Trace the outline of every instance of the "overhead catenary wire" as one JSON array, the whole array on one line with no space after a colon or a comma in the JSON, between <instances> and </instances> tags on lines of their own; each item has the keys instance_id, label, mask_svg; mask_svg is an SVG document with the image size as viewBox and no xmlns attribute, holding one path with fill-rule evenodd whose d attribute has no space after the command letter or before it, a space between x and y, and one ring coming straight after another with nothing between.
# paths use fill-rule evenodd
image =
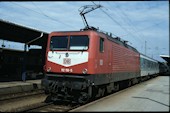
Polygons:
<instances>
[{"instance_id":1,"label":"overhead catenary wire","mask_svg":"<svg viewBox=\"0 0 170 113\"><path fill-rule=\"evenodd\" d=\"M103 10L103 12L105 12L106 15L109 16L109 18L110 18L116 23L123 29L128 32L127 35L123 35L119 37L123 37L123 36L132 35L133 37L132 38L135 36L133 34L136 34L137 32L140 32L141 34L143 35L143 37L138 39L137 41L139 41L140 39L141 43L139 43L143 45L143 43L142 42L146 40L141 40L142 39L144 38L144 35L141 33L141 31L145 30L153 26L157 25L159 24L162 23L162 22L155 24L154 25L147 27L141 30L139 30L137 29L137 30L134 30L134 28L136 29L137 28L132 26L133 24L132 22L123 11L122 9L120 14L123 14L124 16L128 18L129 23L128 24L131 25L133 29L134 32L127 31L127 29L126 28L124 29L124 27L122 27L122 25L114 19L108 13ZM137 37L135 37L135 40L137 39ZM93 2L93 4L97 5ZM141 49L142 49L142 46L141 46ZM148 41L150 42L149 40ZM132 33L134 33L132 34ZM102 10L102 9L101 9ZM107 9L108 10L108 9Z\"/></svg>"},{"instance_id":2,"label":"overhead catenary wire","mask_svg":"<svg viewBox=\"0 0 170 113\"><path fill-rule=\"evenodd\" d=\"M131 26L132 29L135 33L137 29L133 24L133 23L126 13L118 6L114 7L119 9L119 11L121 11L120 15L121 14L125 17L124 19L121 15L121 19L122 17L130 27ZM142 37L140 35L139 38L140 36L139 40L142 41L140 38ZM110 5L109 3L108 5ZM118 14L120 13L116 13ZM108 3L108 2L107 1L107 3ZM143 34L142 33L142 35L143 35ZM137 38L138 38L138 37L137 36Z\"/></svg>"},{"instance_id":3,"label":"overhead catenary wire","mask_svg":"<svg viewBox=\"0 0 170 113\"><path fill-rule=\"evenodd\" d=\"M143 33L140 31L147 30L148 28L155 26L156 24L159 24L162 23L164 21L160 22L142 29L142 30L138 30L135 25L135 27L131 19L128 17L128 15L121 9L120 6L118 6L117 4L115 8L118 8L119 10L118 11L121 11L121 13L120 14L122 14L124 17L126 17L126 20L128 20L130 24L129 25L132 25L132 27L134 29L135 32L132 33L137 33L140 32L143 35ZM106 2L109 5L112 6L108 2ZM148 21L148 20L145 20L145 21ZM136 31L135 29L137 29ZM155 6L154 7L155 8ZM162 15L162 16L164 16ZM148 8L147 8L148 9ZM134 28L135 28L135 29Z\"/></svg>"},{"instance_id":4,"label":"overhead catenary wire","mask_svg":"<svg viewBox=\"0 0 170 113\"><path fill-rule=\"evenodd\" d=\"M130 26L130 25L133 31L133 32L130 32L134 34L140 33L141 35L138 35L138 37L135 38L138 38L138 40L140 40L141 42L145 43L145 40L142 40L144 36L143 33L141 32L141 30L139 30L136 28L136 26L134 26L134 24L133 24L132 20L129 18L128 15L120 8L120 6L116 5L116 7L115 8L118 8L119 10L118 11L120 11L121 13L117 13L117 14L122 14L124 17L121 16L121 18L123 18L124 20L126 20L126 23ZM129 33L125 35L122 35L120 37L128 36L129 35ZM110 4L107 2L106 3L110 6ZM124 17L126 17L124 18ZM140 32L139 32L140 31Z\"/></svg>"},{"instance_id":5,"label":"overhead catenary wire","mask_svg":"<svg viewBox=\"0 0 170 113\"><path fill-rule=\"evenodd\" d=\"M53 18L49 16L41 11L40 8L39 8L34 4L34 6L38 9L39 9L39 11L41 12L39 12L24 6L18 4L14 2L9 2L11 3L19 6L27 9L42 15L56 22L64 25L70 27L74 27L75 29L75 26L72 26L65 23L55 18ZM32 1L32 3L33 3L33 2Z\"/></svg>"},{"instance_id":6,"label":"overhead catenary wire","mask_svg":"<svg viewBox=\"0 0 170 113\"><path fill-rule=\"evenodd\" d=\"M12 15L8 15L6 14L0 13L0 15L4 15L4 16L12 18L13 16ZM42 24L41 26L48 27L46 24ZM32 27L34 26L30 27L32 26L28 26L29 28L34 29L36 29ZM19 25L20 24L15 21L16 22L14 23ZM11 22L13 22L12 20Z\"/></svg>"},{"instance_id":7,"label":"overhead catenary wire","mask_svg":"<svg viewBox=\"0 0 170 113\"><path fill-rule=\"evenodd\" d=\"M132 35L134 39L138 41L140 40L138 40L135 38L134 38L135 36L125 28L118 22L111 16L106 12L102 9L100 7L100 10L104 13L113 21L117 24L125 31ZM96 4L92 1L93 4L98 5ZM142 42L140 42L140 43L141 43Z\"/></svg>"},{"instance_id":8,"label":"overhead catenary wire","mask_svg":"<svg viewBox=\"0 0 170 113\"><path fill-rule=\"evenodd\" d=\"M119 14L122 14L126 19L126 21L127 19L130 24L128 24L132 26L130 27L132 27L134 32L131 33L135 34L140 33L141 35L139 39L141 39L139 40L143 39L143 37L145 37L143 33L141 32L148 29L156 25L158 25L162 23L163 21L152 25L140 30L136 28L138 27L134 26L133 22L132 21L128 16L120 7L121 6L116 5L116 9L117 7L121 13ZM121 37L129 35L130 34L125 34L127 35L122 35ZM143 40L141 41L145 41L147 40ZM148 39L147 42L149 41L151 43ZM108 5L110 5L109 3ZM149 44L148 46L150 46ZM108 3L108 2L107 1L107 3ZM138 38L138 37L137 36L137 38Z\"/></svg>"},{"instance_id":9,"label":"overhead catenary wire","mask_svg":"<svg viewBox=\"0 0 170 113\"><path fill-rule=\"evenodd\" d=\"M165 21L161 21L161 22L153 24L154 25L148 26L146 27L137 31L131 33L143 32L141 31L147 30L152 27L155 26L156 26L164 22ZM130 34L124 34L126 35L122 35L122 36L126 36Z\"/></svg>"},{"instance_id":10,"label":"overhead catenary wire","mask_svg":"<svg viewBox=\"0 0 170 113\"><path fill-rule=\"evenodd\" d=\"M163 21L155 24L147 27L140 30L137 29L136 26L135 27L132 21L128 16L120 7L121 6L116 5L115 9L116 8L120 9L117 11L121 11L121 13L117 13L118 15L121 14L125 17L127 17L125 19L123 18L125 20L129 20L127 21L129 25L132 26L134 32L131 33L138 33L138 32L143 36L144 36L142 32L140 32L148 29L149 29L149 28L154 26L157 25L161 24ZM145 8L148 10L151 8L155 8L159 6L157 5L153 7ZM107 2L106 3L110 6L112 5ZM125 36L129 35L129 33L125 35L121 35L123 36ZM147 21L146 19L145 21ZM149 4L148 3L148 5L149 5ZM108 10L108 9L107 8L107 10ZM162 16L163 16L163 15L162 14ZM130 23L131 24L129 24L129 23ZM135 29L136 29L136 30L135 31Z\"/></svg>"},{"instance_id":11,"label":"overhead catenary wire","mask_svg":"<svg viewBox=\"0 0 170 113\"><path fill-rule=\"evenodd\" d=\"M49 18L54 21L56 21L65 25L69 27L74 27L75 29L75 26L72 26L65 23L55 18L53 18L44 13L36 4L32 2L33 5L38 9L39 9L40 12L45 16Z\"/></svg>"},{"instance_id":12,"label":"overhead catenary wire","mask_svg":"<svg viewBox=\"0 0 170 113\"><path fill-rule=\"evenodd\" d=\"M22 7L26 9L30 10L41 15L42 15L42 14L36 11L31 9L18 4L14 3L15 2L11 2L9 3L14 4L20 7ZM46 24L41 24L41 26L48 27L48 25ZM13 17L12 15L11 15L6 15L4 16ZM50 22L49 24L51 24ZM4 14L3 13L3 15L4 15ZM22 19L23 19L23 18L22 17Z\"/></svg>"},{"instance_id":13,"label":"overhead catenary wire","mask_svg":"<svg viewBox=\"0 0 170 113\"><path fill-rule=\"evenodd\" d=\"M142 42L140 43L141 45L143 41L140 39L137 40L137 38L135 38L134 35L129 31L125 28L118 22L113 18L111 17L113 16L111 16L106 12L100 8L102 12L103 12L112 20L117 24L124 30L127 32L129 33L127 34L131 34L133 36L132 39L134 37L135 40ZM131 20L129 18L129 20L131 23L132 24ZM93 2L92 0L93 4L97 5ZM142 45L141 48L142 50ZM107 8L107 10L108 10L108 9ZM123 12L123 11L122 10L122 12ZM130 25L130 24L129 23L129 25ZM133 27L132 26L132 28L133 28ZM134 29L134 31L135 31L135 30Z\"/></svg>"}]
</instances>

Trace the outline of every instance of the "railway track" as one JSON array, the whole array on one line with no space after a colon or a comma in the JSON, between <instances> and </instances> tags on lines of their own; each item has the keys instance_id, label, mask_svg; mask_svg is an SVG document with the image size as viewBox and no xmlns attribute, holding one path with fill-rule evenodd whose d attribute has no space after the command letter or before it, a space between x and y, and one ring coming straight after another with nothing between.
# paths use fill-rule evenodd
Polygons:
<instances>
[{"instance_id":1,"label":"railway track","mask_svg":"<svg viewBox=\"0 0 170 113\"><path fill-rule=\"evenodd\" d=\"M7 95L0 96L0 112L66 112L79 106L80 105L75 105L66 103L56 102L50 102L46 103L45 101L47 97L47 95L45 95L43 90L37 90L39 91L27 92L19 93L15 94Z\"/></svg>"},{"instance_id":2,"label":"railway track","mask_svg":"<svg viewBox=\"0 0 170 113\"><path fill-rule=\"evenodd\" d=\"M63 103L64 104L58 103L57 104L52 102L50 103L42 103L35 105L34 104L31 108L31 106L20 111L23 112L68 112L68 111L76 108L80 106L80 105L65 104Z\"/></svg>"},{"instance_id":3,"label":"railway track","mask_svg":"<svg viewBox=\"0 0 170 113\"><path fill-rule=\"evenodd\" d=\"M27 97L30 96L39 94L43 94L45 92L42 90L35 90L37 91L23 92L11 94L0 95L0 102L14 99L26 97L27 95Z\"/></svg>"},{"instance_id":4,"label":"railway track","mask_svg":"<svg viewBox=\"0 0 170 113\"><path fill-rule=\"evenodd\" d=\"M44 102L45 98L47 97L42 90L39 90L31 92L26 92L8 95L1 95L0 98L0 112L16 112L21 110L19 109L22 109L28 106L32 106L31 105Z\"/></svg>"},{"instance_id":5,"label":"railway track","mask_svg":"<svg viewBox=\"0 0 170 113\"><path fill-rule=\"evenodd\" d=\"M42 90L39 90L39 91L27 93L11 95L12 96L7 95L6 97L0 97L0 112L67 112L75 108L79 107L81 106L77 104L73 104L61 102L49 102L45 101L47 98L47 94L46 96ZM121 91L123 89L129 88L128 86L120 88L118 91L113 92L112 94L116 92ZM96 99L102 98L110 94L107 94L103 96L90 101L98 100ZM125 86L124 84L123 86ZM89 101L88 103L90 103Z\"/></svg>"}]
</instances>

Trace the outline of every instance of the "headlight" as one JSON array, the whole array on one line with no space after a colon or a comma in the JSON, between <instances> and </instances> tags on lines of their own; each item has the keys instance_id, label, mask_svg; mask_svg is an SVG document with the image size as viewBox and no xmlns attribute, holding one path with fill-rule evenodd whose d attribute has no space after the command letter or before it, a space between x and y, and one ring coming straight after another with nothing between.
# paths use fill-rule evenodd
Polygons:
<instances>
[{"instance_id":1,"label":"headlight","mask_svg":"<svg viewBox=\"0 0 170 113\"><path fill-rule=\"evenodd\" d=\"M87 70L88 71L85 67L82 72L83 74L87 74Z\"/></svg>"},{"instance_id":2,"label":"headlight","mask_svg":"<svg viewBox=\"0 0 170 113\"><path fill-rule=\"evenodd\" d=\"M48 67L47 70L47 72L50 72L51 71L51 67Z\"/></svg>"}]
</instances>

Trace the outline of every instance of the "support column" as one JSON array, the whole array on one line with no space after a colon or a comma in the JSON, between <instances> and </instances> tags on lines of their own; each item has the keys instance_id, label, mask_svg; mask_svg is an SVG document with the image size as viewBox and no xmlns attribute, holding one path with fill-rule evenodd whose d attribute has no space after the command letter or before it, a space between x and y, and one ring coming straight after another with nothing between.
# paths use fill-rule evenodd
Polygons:
<instances>
[{"instance_id":1,"label":"support column","mask_svg":"<svg viewBox=\"0 0 170 113\"><path fill-rule=\"evenodd\" d=\"M24 53L23 60L22 73L22 81L24 81L25 83L26 79L26 56L27 52L26 54L27 50L27 44L25 44L24 47Z\"/></svg>"}]
</instances>

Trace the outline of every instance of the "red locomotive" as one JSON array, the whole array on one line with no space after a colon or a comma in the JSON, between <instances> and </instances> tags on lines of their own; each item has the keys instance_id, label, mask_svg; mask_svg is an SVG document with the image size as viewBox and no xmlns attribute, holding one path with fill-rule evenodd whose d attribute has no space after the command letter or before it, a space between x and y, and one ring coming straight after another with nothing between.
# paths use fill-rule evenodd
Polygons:
<instances>
[{"instance_id":1,"label":"red locomotive","mask_svg":"<svg viewBox=\"0 0 170 113\"><path fill-rule=\"evenodd\" d=\"M46 78L43 83L46 87L46 91L50 92L52 100L58 99L62 99L68 100L72 98L80 103L82 103L86 101L93 96L98 97L104 95L104 91L111 92L114 90L118 90L119 86L119 81L128 80L135 78L140 76L140 55L138 51L134 48L126 44L126 42L120 41L120 38L113 38L101 32L96 31L92 30L86 30L84 31L58 32L53 32L49 35L46 53L46 64L45 66Z\"/></svg>"}]
</instances>

